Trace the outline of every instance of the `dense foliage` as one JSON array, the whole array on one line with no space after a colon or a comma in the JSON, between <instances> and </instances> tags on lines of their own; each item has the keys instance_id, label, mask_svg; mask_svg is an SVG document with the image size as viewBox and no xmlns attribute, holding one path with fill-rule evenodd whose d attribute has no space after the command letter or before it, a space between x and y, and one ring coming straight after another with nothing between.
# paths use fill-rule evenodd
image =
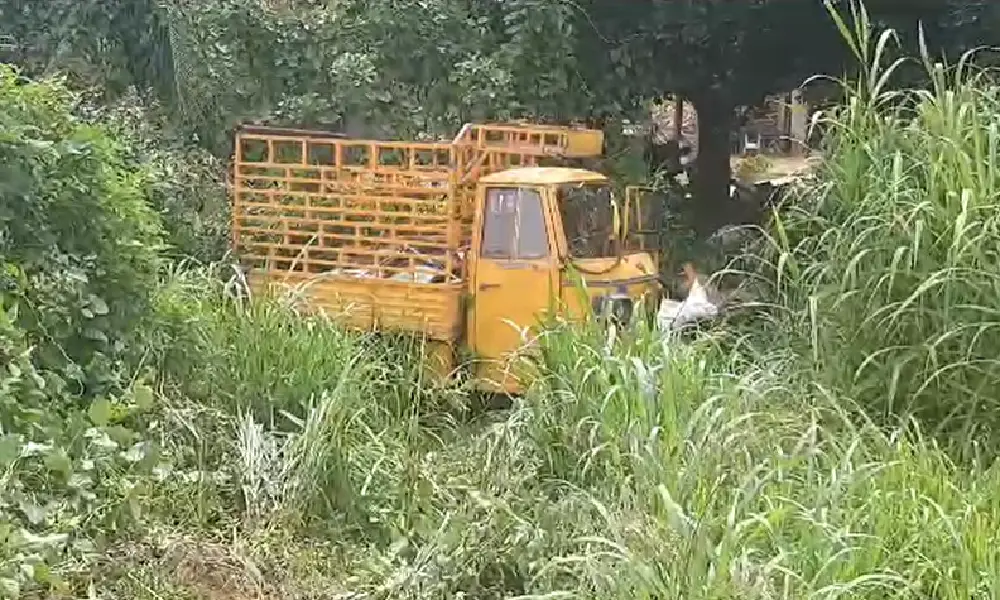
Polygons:
<instances>
[{"instance_id":1,"label":"dense foliage","mask_svg":"<svg viewBox=\"0 0 1000 600\"><path fill-rule=\"evenodd\" d=\"M18 59L32 77L0 73L0 597L221 598L740 598L1000 598L1000 556L996 419L996 228L998 92L994 81L967 66L953 74L923 56L931 88L901 95L884 88L893 38L872 39L868 17L812 24L846 33L862 67L827 122L830 149L816 180L752 255L768 309L764 315L667 345L640 324L609 344L605 331L556 323L535 357L542 379L508 412L479 416L466 389L439 389L424 379L418 342L346 333L319 317L300 316L284 299L250 298L227 266L175 261L181 255L216 261L225 249L226 221L221 165L232 123L259 118L420 135L447 133L463 118L532 115L555 119L630 113L634 100L672 87L690 94L736 92L763 38L738 23L804 36L818 7L786 2L637 2L634 13L592 3L422 1L138 3L128 13L107 2L46 3L51 10L10 12L26 3L0 2L0 17L21 42ZM937 46L967 47L993 5L945 2L927 32ZM644 44L677 50L660 75L644 57ZM778 64L751 87L757 93L801 68ZM607 33L631 18L648 38ZM889 20L900 2L871 2ZM37 76L48 69L70 74L68 81Z\"/></svg>"},{"instance_id":2,"label":"dense foliage","mask_svg":"<svg viewBox=\"0 0 1000 600\"><path fill-rule=\"evenodd\" d=\"M888 63L880 48L893 40L887 32L878 42L861 37L855 48L866 75L851 91L851 103L834 111L829 159L822 165L824 184L811 190L782 221L786 237L773 261L780 261L788 299L809 320L796 326L810 332L808 344L817 357L818 381L855 399L874 417L893 419L913 415L936 431L958 432L985 445L998 425L995 394L1000 376L991 357L999 344L993 296L1000 283L994 250L999 179L995 168L1000 112L1000 90L965 57L950 72L926 54L920 58L933 83L930 90L901 92L883 87L901 63ZM834 365L823 359L836 349L840 349Z\"/></svg>"},{"instance_id":3,"label":"dense foliage","mask_svg":"<svg viewBox=\"0 0 1000 600\"><path fill-rule=\"evenodd\" d=\"M161 105L143 100L133 93L122 97L113 103L105 105L94 103L91 98L83 112L89 122L97 122L109 129L122 144L128 160L142 165L150 182L146 190L151 206L162 220L166 255L173 259L192 258L205 263L217 260L228 251L230 216L224 185L225 181L224 162L202 147L193 143L172 125Z\"/></svg>"},{"instance_id":4,"label":"dense foliage","mask_svg":"<svg viewBox=\"0 0 1000 600\"><path fill-rule=\"evenodd\" d=\"M130 472L149 457L144 439L133 429L138 415L154 401L151 388L124 379L141 358L143 330L148 326L159 276L162 233L159 219L148 201L149 172L128 160L124 149L107 128L85 123L70 113L73 96L59 81L19 83L15 70L0 68L0 264L4 276L0 299L0 594L18 597L18 590L30 583L46 587L67 585L50 567L50 562L95 557L100 531L110 534L128 527L129 502L137 498Z\"/></svg>"},{"instance_id":5,"label":"dense foliage","mask_svg":"<svg viewBox=\"0 0 1000 600\"><path fill-rule=\"evenodd\" d=\"M219 157L227 156L232 125L249 119L332 126L362 136L450 135L463 120L520 118L609 122L619 117L639 118L644 101L666 94L678 94L694 102L700 115L698 168L696 174L698 222L710 230L726 221L729 132L736 106L756 104L765 94L791 90L815 73L837 72L850 65L850 57L829 17L829 10L850 15L854 1L772 0L751 2L670 0L551 2L516 0L483 3L464 0L342 0L334 4L301 0L274 2L247 0L112 3L96 0L46 2L44 10L23 10L21 2L0 2L0 20L21 46L18 57L34 74L54 69L71 72L78 83L99 86L102 95L114 99L134 87L171 107L172 121ZM907 34L915 51L917 24L923 25L932 48L955 55L983 41L1000 16L991 2L870 0L875 17Z\"/></svg>"},{"instance_id":6,"label":"dense foliage","mask_svg":"<svg viewBox=\"0 0 1000 600\"><path fill-rule=\"evenodd\" d=\"M23 11L18 2L0 3L6 27L22 44L21 59L35 69L68 69L82 81L101 85L104 95L120 95L130 86L152 90L218 155L228 153L228 130L238 121L262 119L341 125L354 134L449 134L463 120L482 118L599 119L637 111L644 100L670 92L693 100L702 116L699 191L710 223L723 215L729 127L735 105L757 103L764 94L790 90L815 72L839 71L849 58L824 4L846 15L854 1L826 3L819 0L770 0L759 2L644 0L623 5L615 0L545 3L529 0L477 3L464 0L342 1L335 4L301 1L271 3L248 0L118 4L87 0L47 2L45 10ZM934 48L957 54L982 41L999 16L993 3L960 1L901 3L897 0L874 0L868 3L879 19L909 34L922 23Z\"/></svg>"},{"instance_id":7,"label":"dense foliage","mask_svg":"<svg viewBox=\"0 0 1000 600\"><path fill-rule=\"evenodd\" d=\"M0 148L0 192L3 196L3 224L0 253L7 276L5 304L17 313L17 324L25 329L36 348L36 359L43 368L56 370L66 381L62 384L49 383L55 390L70 384L76 392L99 393L104 389L108 361L114 361L129 344L131 334L147 314L156 280L161 240L161 223L147 201L148 175L143 169L127 162L123 148L105 128L82 123L70 114L71 94L58 83L18 84L15 72L6 67L0 73L0 128L3 132L3 144Z\"/></svg>"}]
</instances>

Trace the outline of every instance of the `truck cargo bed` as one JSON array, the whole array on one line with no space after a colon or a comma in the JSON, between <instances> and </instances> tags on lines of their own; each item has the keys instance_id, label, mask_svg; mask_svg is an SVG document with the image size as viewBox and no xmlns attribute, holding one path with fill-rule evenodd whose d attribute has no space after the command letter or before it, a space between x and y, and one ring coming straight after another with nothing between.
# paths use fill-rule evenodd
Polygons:
<instances>
[{"instance_id":1,"label":"truck cargo bed","mask_svg":"<svg viewBox=\"0 0 1000 600\"><path fill-rule=\"evenodd\" d=\"M366 330L386 330L412 333L426 336L430 339L451 342L459 339L463 324L462 302L464 287L460 282L426 283L360 276L352 274L323 274L289 273L281 277L251 272L249 284L257 291L269 290L284 293L291 292L297 302L310 311L320 311L333 320L350 328Z\"/></svg>"}]
</instances>

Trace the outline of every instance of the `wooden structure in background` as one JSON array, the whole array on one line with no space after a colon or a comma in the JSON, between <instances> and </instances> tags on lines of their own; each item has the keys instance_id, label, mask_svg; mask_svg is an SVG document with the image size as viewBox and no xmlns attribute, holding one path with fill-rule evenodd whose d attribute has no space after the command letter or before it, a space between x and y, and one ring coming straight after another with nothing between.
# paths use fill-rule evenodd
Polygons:
<instances>
[{"instance_id":1,"label":"wooden structure in background","mask_svg":"<svg viewBox=\"0 0 1000 600\"><path fill-rule=\"evenodd\" d=\"M783 156L800 156L806 154L805 142L808 128L809 111L800 89L789 93L769 96L760 106L745 108L746 121L733 131L732 152L738 155L758 152ZM651 110L654 143L663 144L672 139L679 139L696 151L698 143L698 122L696 110L692 104L675 97L668 102L654 105Z\"/></svg>"},{"instance_id":2,"label":"wooden structure in background","mask_svg":"<svg viewBox=\"0 0 1000 600\"><path fill-rule=\"evenodd\" d=\"M734 150L739 154L758 153L792 156L800 156L805 154L808 123L808 108L802 98L801 88L789 93L769 96L761 106L749 108L747 121L739 129Z\"/></svg>"}]
</instances>

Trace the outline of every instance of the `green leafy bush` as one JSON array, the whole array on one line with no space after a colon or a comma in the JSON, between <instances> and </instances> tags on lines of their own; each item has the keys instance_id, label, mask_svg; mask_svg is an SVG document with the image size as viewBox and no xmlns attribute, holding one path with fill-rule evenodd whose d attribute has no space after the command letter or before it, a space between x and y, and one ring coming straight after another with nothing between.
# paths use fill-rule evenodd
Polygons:
<instances>
[{"instance_id":1,"label":"green leafy bush","mask_svg":"<svg viewBox=\"0 0 1000 600\"><path fill-rule=\"evenodd\" d=\"M130 529L139 513L145 475L158 461L157 449L144 438L144 413L152 407L153 391L146 385L124 383L129 360L141 356L142 333L149 319L160 266L161 229L159 219L148 203L149 175L130 161L109 130L82 122L71 114L75 98L60 81L19 82L16 71L0 65L0 597L16 597L29 590L66 590L72 583L66 576L99 555L100 543Z\"/></svg>"},{"instance_id":2,"label":"green leafy bush","mask_svg":"<svg viewBox=\"0 0 1000 600\"><path fill-rule=\"evenodd\" d=\"M15 277L8 277L8 294L18 304L17 325L26 330L37 364L50 375L73 385L77 392L96 393L114 383L115 363L131 350L139 326L148 315L157 278L162 237L160 221L146 199L150 182L147 172L128 161L121 144L103 127L83 123L71 115L74 96L58 80L18 83L16 71L4 66L0 71L0 260Z\"/></svg>"},{"instance_id":3,"label":"green leafy bush","mask_svg":"<svg viewBox=\"0 0 1000 600\"><path fill-rule=\"evenodd\" d=\"M228 250L230 225L229 203L224 182L226 164L171 125L161 106L133 92L123 96L110 106L95 105L86 107L88 120L106 125L124 144L130 161L143 165L149 179L148 196L151 205L161 218L167 247L164 254L175 259L192 258L205 263L220 260Z\"/></svg>"}]
</instances>

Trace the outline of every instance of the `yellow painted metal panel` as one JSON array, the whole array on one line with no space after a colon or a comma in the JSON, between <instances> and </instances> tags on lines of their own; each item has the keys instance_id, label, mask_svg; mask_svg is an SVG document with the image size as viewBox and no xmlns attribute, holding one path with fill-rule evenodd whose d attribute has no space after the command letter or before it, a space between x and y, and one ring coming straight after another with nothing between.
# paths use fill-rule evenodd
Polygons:
<instances>
[{"instance_id":1,"label":"yellow painted metal panel","mask_svg":"<svg viewBox=\"0 0 1000 600\"><path fill-rule=\"evenodd\" d=\"M345 276L318 276L292 272L281 279L268 277L266 273L259 272L250 276L250 287L258 292L288 294L309 311L321 311L334 321L352 329L396 331L424 335L433 340L452 342L461 339L463 313L462 309L463 285L458 283L429 285Z\"/></svg>"}]
</instances>

